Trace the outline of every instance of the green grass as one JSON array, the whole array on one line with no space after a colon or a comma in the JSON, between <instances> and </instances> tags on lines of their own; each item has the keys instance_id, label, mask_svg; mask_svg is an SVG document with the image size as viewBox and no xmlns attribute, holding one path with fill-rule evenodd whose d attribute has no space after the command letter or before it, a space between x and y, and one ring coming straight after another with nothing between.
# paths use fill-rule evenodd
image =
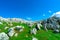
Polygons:
<instances>
[{"instance_id":1,"label":"green grass","mask_svg":"<svg viewBox=\"0 0 60 40\"><path fill-rule=\"evenodd\" d=\"M18 32L18 36L16 38L15 36L11 37L10 36L10 40L32 40L32 37L35 37L39 40L60 40L60 33L55 34L54 32L53 34L51 30L45 31L43 29L36 32L38 33L35 35L29 33L29 32L31 28L28 28L30 27L26 24L22 23L23 24L19 23L15 23L14 21L13 26L10 26L13 27L19 25L24 26L24 31L22 32ZM0 32L3 32L7 33L8 29L5 30L4 27L6 26L10 27L8 24L7 26L7 22L6 24L5 21L3 25L0 25L0 27L1 31ZM26 37L27 34L28 37Z\"/></svg>"}]
</instances>

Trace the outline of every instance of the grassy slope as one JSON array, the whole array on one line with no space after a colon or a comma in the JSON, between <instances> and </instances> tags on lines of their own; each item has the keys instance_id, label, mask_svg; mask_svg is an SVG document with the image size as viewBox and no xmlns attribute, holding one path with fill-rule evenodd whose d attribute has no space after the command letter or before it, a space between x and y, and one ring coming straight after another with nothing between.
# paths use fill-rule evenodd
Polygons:
<instances>
[{"instance_id":1,"label":"grassy slope","mask_svg":"<svg viewBox=\"0 0 60 40\"><path fill-rule=\"evenodd\" d=\"M30 34L29 32L30 28L28 27L29 26L23 23L22 24L20 23L14 23L13 22L13 27L18 25L21 25L25 27L23 32L18 32L18 36L16 38L15 36L11 37L10 36L10 40L32 40L32 38L33 36L37 38L39 40L60 40L60 34L59 33L57 34L52 33L52 31L50 29L48 32L43 30L39 30L36 35ZM8 29L4 30L4 28L5 26L12 27L12 26L6 25L8 24L4 22L4 23L5 24L1 25L0 26L1 31L0 32L4 32L5 32L6 34ZM27 34L28 37L26 37Z\"/></svg>"}]
</instances>

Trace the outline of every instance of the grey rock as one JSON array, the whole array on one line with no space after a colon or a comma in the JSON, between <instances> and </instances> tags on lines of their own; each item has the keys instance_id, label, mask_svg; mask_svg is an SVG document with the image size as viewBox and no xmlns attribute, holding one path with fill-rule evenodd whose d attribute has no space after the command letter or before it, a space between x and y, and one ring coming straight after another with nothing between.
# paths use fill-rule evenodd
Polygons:
<instances>
[{"instance_id":1,"label":"grey rock","mask_svg":"<svg viewBox=\"0 0 60 40\"><path fill-rule=\"evenodd\" d=\"M54 29L54 33L59 33L60 32L57 28L55 31Z\"/></svg>"},{"instance_id":2,"label":"grey rock","mask_svg":"<svg viewBox=\"0 0 60 40\"><path fill-rule=\"evenodd\" d=\"M15 32L14 29L15 28L11 28L8 30L8 34L11 38L13 36Z\"/></svg>"},{"instance_id":3,"label":"grey rock","mask_svg":"<svg viewBox=\"0 0 60 40\"><path fill-rule=\"evenodd\" d=\"M7 34L3 32L1 33L0 34L0 40L9 40L9 38Z\"/></svg>"},{"instance_id":4,"label":"grey rock","mask_svg":"<svg viewBox=\"0 0 60 40\"><path fill-rule=\"evenodd\" d=\"M43 28L46 30L51 30L51 29L55 30L56 29L60 29L60 25L59 21L60 23L60 18L54 16L52 17L42 21Z\"/></svg>"},{"instance_id":5,"label":"grey rock","mask_svg":"<svg viewBox=\"0 0 60 40\"><path fill-rule=\"evenodd\" d=\"M37 35L36 34L37 30L38 29L34 28L31 30L31 34Z\"/></svg>"}]
</instances>

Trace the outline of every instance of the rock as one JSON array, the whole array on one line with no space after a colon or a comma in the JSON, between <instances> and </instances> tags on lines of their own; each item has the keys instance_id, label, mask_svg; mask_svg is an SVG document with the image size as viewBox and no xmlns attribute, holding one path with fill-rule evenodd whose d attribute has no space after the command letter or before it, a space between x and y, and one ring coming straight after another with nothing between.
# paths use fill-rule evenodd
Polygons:
<instances>
[{"instance_id":1,"label":"rock","mask_svg":"<svg viewBox=\"0 0 60 40\"><path fill-rule=\"evenodd\" d=\"M31 30L31 34L37 35L36 34L37 30L38 29L34 28Z\"/></svg>"},{"instance_id":2,"label":"rock","mask_svg":"<svg viewBox=\"0 0 60 40\"><path fill-rule=\"evenodd\" d=\"M19 30L18 31L23 27L19 26L17 26L16 25L15 30Z\"/></svg>"},{"instance_id":3,"label":"rock","mask_svg":"<svg viewBox=\"0 0 60 40\"><path fill-rule=\"evenodd\" d=\"M44 29L44 30L48 31L47 27L47 23L43 25Z\"/></svg>"},{"instance_id":4,"label":"rock","mask_svg":"<svg viewBox=\"0 0 60 40\"><path fill-rule=\"evenodd\" d=\"M47 23L43 25L44 29L44 30L48 31L49 26L48 28L47 25L48 27Z\"/></svg>"},{"instance_id":5,"label":"rock","mask_svg":"<svg viewBox=\"0 0 60 40\"><path fill-rule=\"evenodd\" d=\"M11 38L13 36L15 32L14 29L15 28L11 28L8 30L8 34Z\"/></svg>"},{"instance_id":6,"label":"rock","mask_svg":"<svg viewBox=\"0 0 60 40\"><path fill-rule=\"evenodd\" d=\"M51 17L45 20L43 20L42 24L44 29L47 30L51 30L51 29L55 30L56 29L60 29L60 20L59 22L60 19L60 18L59 18L55 16Z\"/></svg>"},{"instance_id":7,"label":"rock","mask_svg":"<svg viewBox=\"0 0 60 40\"><path fill-rule=\"evenodd\" d=\"M10 27L6 27L4 28L5 30L9 28Z\"/></svg>"},{"instance_id":8,"label":"rock","mask_svg":"<svg viewBox=\"0 0 60 40\"><path fill-rule=\"evenodd\" d=\"M54 29L54 33L59 33L60 32L57 28L55 31Z\"/></svg>"},{"instance_id":9,"label":"rock","mask_svg":"<svg viewBox=\"0 0 60 40\"><path fill-rule=\"evenodd\" d=\"M0 24L3 24L1 21Z\"/></svg>"},{"instance_id":10,"label":"rock","mask_svg":"<svg viewBox=\"0 0 60 40\"><path fill-rule=\"evenodd\" d=\"M1 33L0 34L0 40L9 40L9 38L7 34L3 32Z\"/></svg>"},{"instance_id":11,"label":"rock","mask_svg":"<svg viewBox=\"0 0 60 40\"><path fill-rule=\"evenodd\" d=\"M20 22L20 19L18 18L9 18L11 22Z\"/></svg>"},{"instance_id":12,"label":"rock","mask_svg":"<svg viewBox=\"0 0 60 40\"><path fill-rule=\"evenodd\" d=\"M22 26L16 26L15 29L16 30L20 32L23 31L24 27Z\"/></svg>"},{"instance_id":13,"label":"rock","mask_svg":"<svg viewBox=\"0 0 60 40\"><path fill-rule=\"evenodd\" d=\"M26 23L28 24L31 29L34 24L32 23L31 23Z\"/></svg>"},{"instance_id":14,"label":"rock","mask_svg":"<svg viewBox=\"0 0 60 40\"><path fill-rule=\"evenodd\" d=\"M39 40L37 38L33 37L32 40Z\"/></svg>"},{"instance_id":15,"label":"rock","mask_svg":"<svg viewBox=\"0 0 60 40\"><path fill-rule=\"evenodd\" d=\"M57 29L59 29L60 27L59 25L55 25L57 26Z\"/></svg>"},{"instance_id":16,"label":"rock","mask_svg":"<svg viewBox=\"0 0 60 40\"><path fill-rule=\"evenodd\" d=\"M11 23L7 25L12 26L14 25Z\"/></svg>"},{"instance_id":17,"label":"rock","mask_svg":"<svg viewBox=\"0 0 60 40\"><path fill-rule=\"evenodd\" d=\"M42 29L40 28L40 24L37 24L36 27L37 31L38 30Z\"/></svg>"},{"instance_id":18,"label":"rock","mask_svg":"<svg viewBox=\"0 0 60 40\"><path fill-rule=\"evenodd\" d=\"M15 33L15 37L19 36L18 35L18 33Z\"/></svg>"},{"instance_id":19,"label":"rock","mask_svg":"<svg viewBox=\"0 0 60 40\"><path fill-rule=\"evenodd\" d=\"M24 29L20 29L19 32L22 32L23 30Z\"/></svg>"}]
</instances>

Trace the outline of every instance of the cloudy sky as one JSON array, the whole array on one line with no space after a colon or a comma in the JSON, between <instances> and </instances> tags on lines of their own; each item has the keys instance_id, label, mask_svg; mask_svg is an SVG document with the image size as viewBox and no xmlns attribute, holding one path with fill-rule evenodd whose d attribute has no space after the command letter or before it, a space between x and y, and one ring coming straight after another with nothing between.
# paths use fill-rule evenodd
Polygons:
<instances>
[{"instance_id":1,"label":"cloudy sky","mask_svg":"<svg viewBox=\"0 0 60 40\"><path fill-rule=\"evenodd\" d=\"M14 17L18 18L22 18L30 20L38 20L45 19L49 17L54 13L60 11L60 0L0 0L0 16L5 17L9 18L7 17L11 18L13 17L16 18Z\"/></svg>"}]
</instances>

